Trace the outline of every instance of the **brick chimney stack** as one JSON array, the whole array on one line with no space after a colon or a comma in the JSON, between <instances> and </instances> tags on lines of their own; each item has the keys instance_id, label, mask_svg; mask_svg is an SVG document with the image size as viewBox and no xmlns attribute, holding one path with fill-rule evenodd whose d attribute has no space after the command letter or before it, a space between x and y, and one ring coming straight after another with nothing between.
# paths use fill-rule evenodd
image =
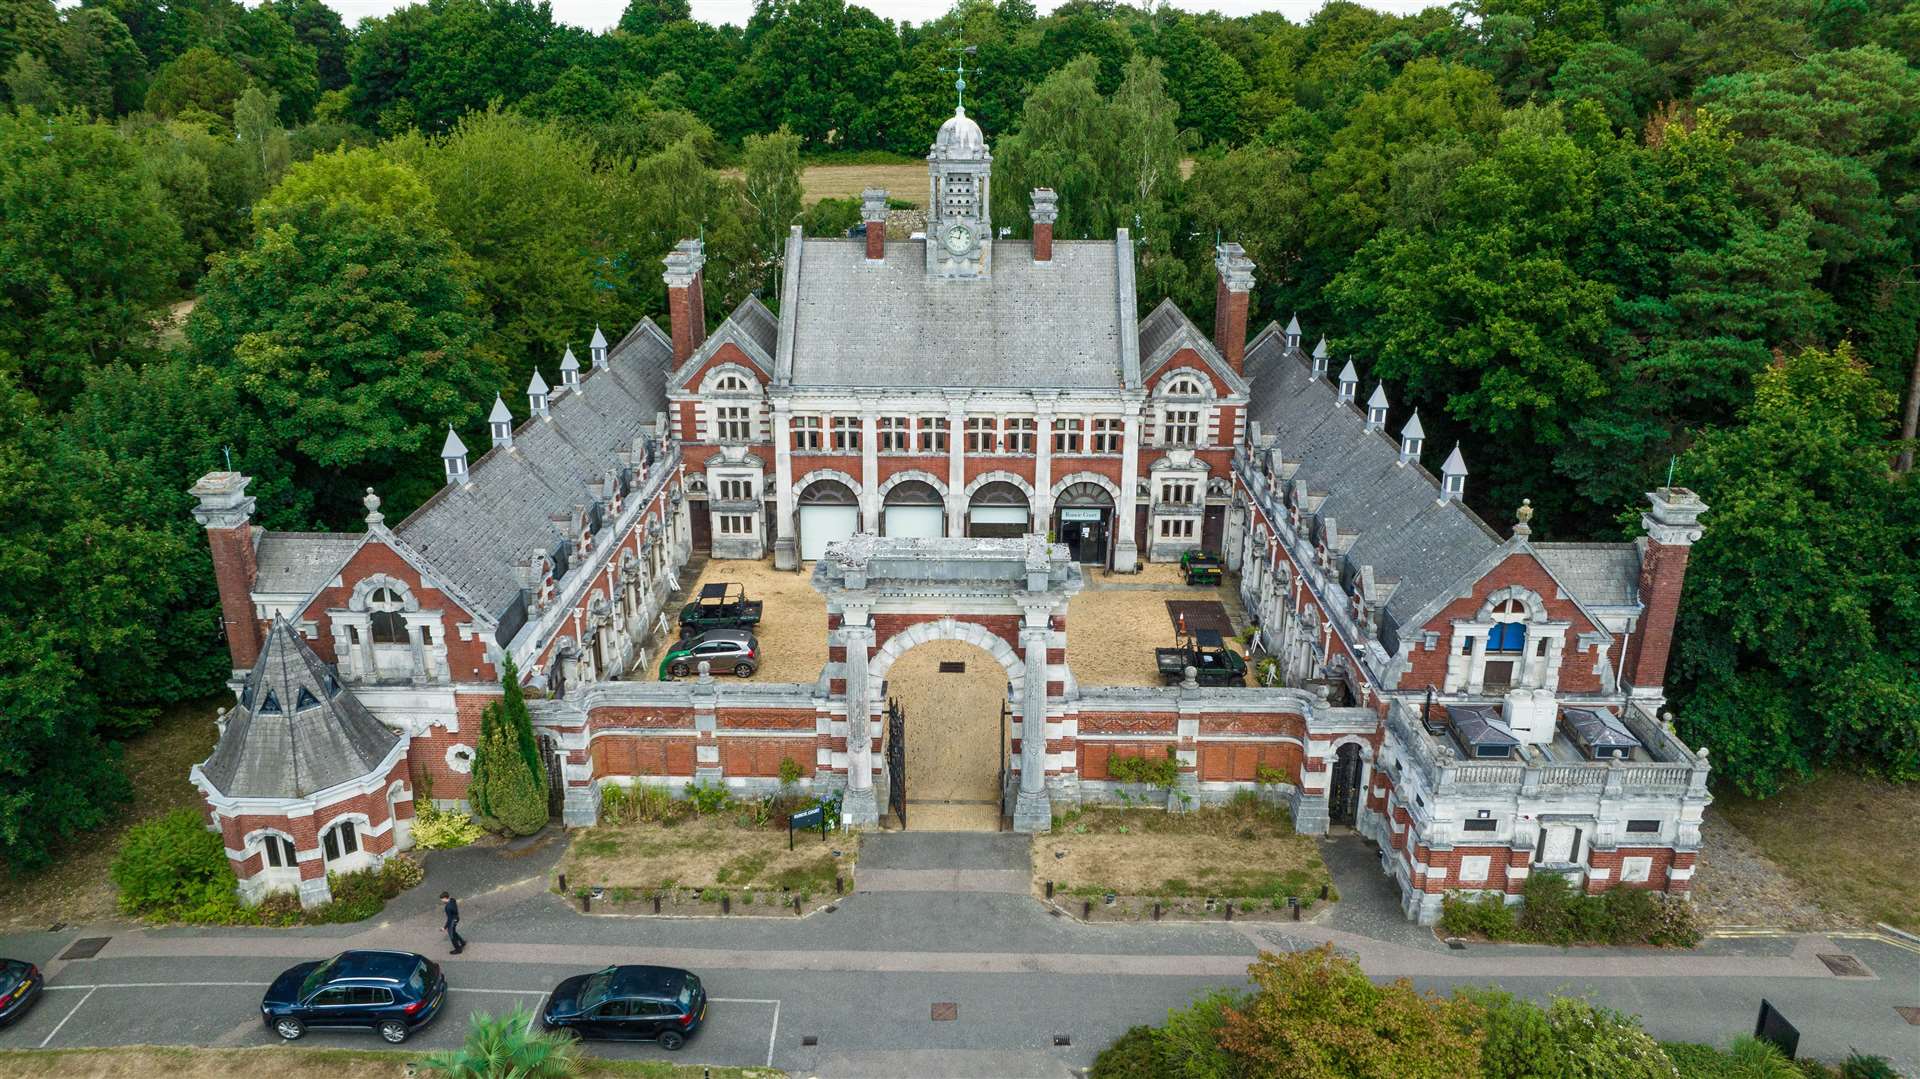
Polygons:
<instances>
[{"instance_id":1,"label":"brick chimney stack","mask_svg":"<svg viewBox=\"0 0 1920 1079\"><path fill-rule=\"evenodd\" d=\"M866 260L875 262L885 260L885 251L888 192L881 188L866 188L862 194L862 220L864 224Z\"/></svg>"},{"instance_id":2,"label":"brick chimney stack","mask_svg":"<svg viewBox=\"0 0 1920 1079\"><path fill-rule=\"evenodd\" d=\"M663 279L667 287L672 343L673 362L677 365L686 361L705 341L705 328L703 286L704 244L700 239L681 240L664 261L666 268Z\"/></svg>"},{"instance_id":3,"label":"brick chimney stack","mask_svg":"<svg viewBox=\"0 0 1920 1079\"><path fill-rule=\"evenodd\" d=\"M1051 262L1054 225L1057 219L1057 194L1052 188L1035 188L1031 193L1032 245L1033 261L1038 262Z\"/></svg>"},{"instance_id":4,"label":"brick chimney stack","mask_svg":"<svg viewBox=\"0 0 1920 1079\"><path fill-rule=\"evenodd\" d=\"M244 493L252 478L232 471L216 471L205 475L188 491L199 500L192 515L207 530L221 605L223 625L235 672L251 670L260 655L263 639L262 625L256 617L251 593L258 574L251 522L256 500Z\"/></svg>"},{"instance_id":5,"label":"brick chimney stack","mask_svg":"<svg viewBox=\"0 0 1920 1079\"><path fill-rule=\"evenodd\" d=\"M1663 486L1648 494L1650 509L1641 519L1646 536L1643 542L1639 589L1643 612L1627 646L1622 680L1636 695L1659 695L1666 671L1691 546L1704 533L1698 519L1709 509L1690 489Z\"/></svg>"},{"instance_id":6,"label":"brick chimney stack","mask_svg":"<svg viewBox=\"0 0 1920 1079\"><path fill-rule=\"evenodd\" d=\"M1236 373L1244 374L1244 360L1250 296L1254 281L1254 263L1246 256L1242 245L1226 241L1216 247L1216 268L1218 275L1214 337L1216 348Z\"/></svg>"}]
</instances>

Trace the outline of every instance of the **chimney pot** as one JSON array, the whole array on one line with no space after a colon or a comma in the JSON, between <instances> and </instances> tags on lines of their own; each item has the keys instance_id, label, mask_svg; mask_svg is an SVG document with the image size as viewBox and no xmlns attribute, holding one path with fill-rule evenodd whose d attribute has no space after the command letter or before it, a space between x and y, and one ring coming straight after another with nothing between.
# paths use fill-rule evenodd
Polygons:
<instances>
[{"instance_id":1,"label":"chimney pot","mask_svg":"<svg viewBox=\"0 0 1920 1079\"><path fill-rule=\"evenodd\" d=\"M862 219L864 226L866 259L870 261L884 261L885 251L888 193L884 188L871 187L864 190L862 196Z\"/></svg>"},{"instance_id":2,"label":"chimney pot","mask_svg":"<svg viewBox=\"0 0 1920 1079\"><path fill-rule=\"evenodd\" d=\"M1244 374L1244 359L1251 288L1254 284L1254 264L1239 243L1227 242L1217 245L1215 263L1218 276L1216 293L1215 346L1235 373Z\"/></svg>"},{"instance_id":3,"label":"chimney pot","mask_svg":"<svg viewBox=\"0 0 1920 1079\"><path fill-rule=\"evenodd\" d=\"M1643 546L1639 589L1643 612L1636 631L1627 642L1622 680L1634 691L1658 690L1663 683L1691 548L1703 533L1699 520L1709 507L1687 488L1663 487L1648 493L1649 511L1641 517L1646 536Z\"/></svg>"},{"instance_id":4,"label":"chimney pot","mask_svg":"<svg viewBox=\"0 0 1920 1079\"><path fill-rule=\"evenodd\" d=\"M666 268L663 279L667 287L674 364L683 363L697 351L705 340L703 285L704 242L695 238L681 241L664 260Z\"/></svg>"},{"instance_id":5,"label":"chimney pot","mask_svg":"<svg viewBox=\"0 0 1920 1079\"><path fill-rule=\"evenodd\" d=\"M1057 194L1052 188L1035 188L1031 193L1031 205L1030 214L1033 226L1032 254L1034 262L1051 262L1055 227L1058 212Z\"/></svg>"},{"instance_id":6,"label":"chimney pot","mask_svg":"<svg viewBox=\"0 0 1920 1079\"><path fill-rule=\"evenodd\" d=\"M192 512L196 520L207 530L216 577L223 622L234 671L251 669L259 656L263 640L262 628L256 616L251 593L257 578L257 563L251 523L256 501L244 493L252 478L237 472L221 471L204 475L189 491L199 502Z\"/></svg>"}]
</instances>

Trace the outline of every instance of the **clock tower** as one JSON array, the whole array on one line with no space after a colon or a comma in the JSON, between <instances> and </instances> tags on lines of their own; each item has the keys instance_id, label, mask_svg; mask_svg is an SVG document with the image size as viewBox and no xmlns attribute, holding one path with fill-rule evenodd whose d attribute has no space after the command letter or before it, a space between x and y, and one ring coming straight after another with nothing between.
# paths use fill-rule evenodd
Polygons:
<instances>
[{"instance_id":1,"label":"clock tower","mask_svg":"<svg viewBox=\"0 0 1920 1079\"><path fill-rule=\"evenodd\" d=\"M932 276L962 279L985 277L990 271L992 239L989 205L991 161L980 126L957 105L955 114L942 125L929 154L930 192L926 245L927 272Z\"/></svg>"}]
</instances>

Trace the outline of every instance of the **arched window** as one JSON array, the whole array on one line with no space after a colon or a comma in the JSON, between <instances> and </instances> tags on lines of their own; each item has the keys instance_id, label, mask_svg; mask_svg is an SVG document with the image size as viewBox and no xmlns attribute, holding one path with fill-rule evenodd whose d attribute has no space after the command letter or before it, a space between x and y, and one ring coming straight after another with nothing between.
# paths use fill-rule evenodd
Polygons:
<instances>
[{"instance_id":1,"label":"arched window","mask_svg":"<svg viewBox=\"0 0 1920 1079\"><path fill-rule=\"evenodd\" d=\"M1203 391L1198 380L1189 376L1178 376L1163 384L1160 391L1160 396L1187 397L1198 397L1203 396Z\"/></svg>"},{"instance_id":2,"label":"arched window","mask_svg":"<svg viewBox=\"0 0 1920 1079\"><path fill-rule=\"evenodd\" d=\"M260 837L265 864L270 868L294 868L297 864L295 849L291 841L285 837L276 833L267 833Z\"/></svg>"},{"instance_id":3,"label":"arched window","mask_svg":"<svg viewBox=\"0 0 1920 1079\"><path fill-rule=\"evenodd\" d=\"M404 602L398 592L391 588L383 586L374 590L368 601L370 631L373 643L405 643L407 639L405 620L401 613L404 608Z\"/></svg>"},{"instance_id":4,"label":"arched window","mask_svg":"<svg viewBox=\"0 0 1920 1079\"><path fill-rule=\"evenodd\" d=\"M720 376L713 385L713 391L717 393L742 393L749 392L750 388L747 381L743 376L733 373L728 373Z\"/></svg>"},{"instance_id":5,"label":"arched window","mask_svg":"<svg viewBox=\"0 0 1920 1079\"><path fill-rule=\"evenodd\" d=\"M325 858L330 862L357 852L359 848L355 823L349 819L336 824L325 833L323 841Z\"/></svg>"}]
</instances>

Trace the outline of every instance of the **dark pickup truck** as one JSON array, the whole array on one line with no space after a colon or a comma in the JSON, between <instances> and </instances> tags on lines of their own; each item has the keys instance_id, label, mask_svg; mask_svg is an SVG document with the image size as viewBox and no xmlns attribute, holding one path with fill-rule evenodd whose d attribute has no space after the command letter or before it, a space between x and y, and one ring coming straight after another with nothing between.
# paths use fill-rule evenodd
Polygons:
<instances>
[{"instance_id":1,"label":"dark pickup truck","mask_svg":"<svg viewBox=\"0 0 1920 1079\"><path fill-rule=\"evenodd\" d=\"M694 602L686 604L680 611L679 624L683 635L718 629L744 629L758 624L762 620L763 602L748 600L742 586L736 584L710 583L703 586Z\"/></svg>"},{"instance_id":2,"label":"dark pickup truck","mask_svg":"<svg viewBox=\"0 0 1920 1079\"><path fill-rule=\"evenodd\" d=\"M1156 664L1164 685L1179 685L1184 681L1185 669L1190 666L1196 669L1198 683L1205 686L1246 685L1247 666L1243 658L1226 645L1216 630L1198 630L1183 644L1177 647L1156 649Z\"/></svg>"},{"instance_id":3,"label":"dark pickup truck","mask_svg":"<svg viewBox=\"0 0 1920 1079\"><path fill-rule=\"evenodd\" d=\"M1190 585L1217 585L1221 583L1223 567L1222 560L1218 556L1202 551L1195 550L1182 553L1180 563L1186 583Z\"/></svg>"}]
</instances>

